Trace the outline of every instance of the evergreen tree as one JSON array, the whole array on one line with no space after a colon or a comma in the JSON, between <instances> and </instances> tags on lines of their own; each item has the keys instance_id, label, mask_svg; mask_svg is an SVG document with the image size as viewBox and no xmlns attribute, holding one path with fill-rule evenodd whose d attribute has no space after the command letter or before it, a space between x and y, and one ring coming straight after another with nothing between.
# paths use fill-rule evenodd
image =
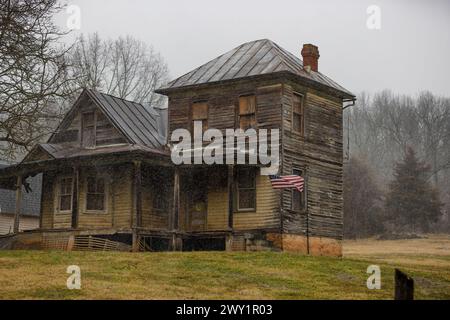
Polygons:
<instances>
[{"instance_id":1,"label":"evergreen tree","mask_svg":"<svg viewBox=\"0 0 450 320\"><path fill-rule=\"evenodd\" d=\"M429 177L430 167L423 162L419 161L414 150L408 146L403 160L397 163L394 168L394 179L390 184L386 200L386 210L389 217L399 229L416 232L418 231L427 232L431 223L436 222L441 214L441 203L439 199L438 191L432 187L429 181Z\"/></svg>"}]
</instances>

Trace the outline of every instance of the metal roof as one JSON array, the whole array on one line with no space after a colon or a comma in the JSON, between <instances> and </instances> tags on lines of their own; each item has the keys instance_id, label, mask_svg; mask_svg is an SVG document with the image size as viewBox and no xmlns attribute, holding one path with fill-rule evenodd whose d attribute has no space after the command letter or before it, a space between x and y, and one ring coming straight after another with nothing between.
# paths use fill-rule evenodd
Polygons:
<instances>
[{"instance_id":1,"label":"metal roof","mask_svg":"<svg viewBox=\"0 0 450 320\"><path fill-rule=\"evenodd\" d=\"M160 127L158 123L160 117L155 113L153 113L141 104L116 97L90 89L85 89L85 91L98 105L110 120L132 143L147 146L153 148L162 148L165 144L165 136L159 133Z\"/></svg>"},{"instance_id":2,"label":"metal roof","mask_svg":"<svg viewBox=\"0 0 450 320\"><path fill-rule=\"evenodd\" d=\"M303 68L303 64L302 60L269 39L263 39L245 43L216 58L188 73L170 82L164 87L157 90L157 92L163 93L172 89L235 79L281 72L289 72L299 77L336 90L345 97L354 97L354 94L344 88L328 77L319 72L311 71L307 71Z\"/></svg>"},{"instance_id":3,"label":"metal roof","mask_svg":"<svg viewBox=\"0 0 450 320\"><path fill-rule=\"evenodd\" d=\"M72 145L62 144L57 144L45 143L43 144L38 144L37 146L42 148L54 159L65 159L81 157L85 156L98 155L115 154L113 153L126 152L141 151L156 155L166 156L170 155L166 149L160 148L155 149L150 147L137 144L133 145L124 144L120 145L107 146L94 148L87 148L77 147Z\"/></svg>"}]
</instances>

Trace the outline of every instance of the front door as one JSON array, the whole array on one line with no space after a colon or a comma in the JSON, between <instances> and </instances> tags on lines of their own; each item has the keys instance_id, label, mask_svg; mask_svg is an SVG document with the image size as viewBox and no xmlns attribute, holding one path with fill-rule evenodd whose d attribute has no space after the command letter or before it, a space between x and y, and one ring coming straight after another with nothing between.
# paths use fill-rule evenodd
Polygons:
<instances>
[{"instance_id":1,"label":"front door","mask_svg":"<svg viewBox=\"0 0 450 320\"><path fill-rule=\"evenodd\" d=\"M206 230L207 214L207 191L206 176L202 174L194 174L193 180L191 185L191 189L189 193L188 208L188 227L190 231L202 231Z\"/></svg>"}]
</instances>

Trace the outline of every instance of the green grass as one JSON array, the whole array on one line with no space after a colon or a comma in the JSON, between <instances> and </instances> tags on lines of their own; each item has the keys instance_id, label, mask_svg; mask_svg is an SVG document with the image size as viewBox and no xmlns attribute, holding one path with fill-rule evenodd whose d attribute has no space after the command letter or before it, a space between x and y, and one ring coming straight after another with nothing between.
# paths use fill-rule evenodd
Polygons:
<instances>
[{"instance_id":1,"label":"green grass","mask_svg":"<svg viewBox=\"0 0 450 320\"><path fill-rule=\"evenodd\" d=\"M15 251L0 251L0 286L2 299L391 299L393 295L393 281L394 267L400 267L416 279L416 297L420 299L450 299L450 265L449 256L437 257L443 259L444 263L436 265L413 264L415 260L399 263L389 260L388 254L382 262L379 256L373 261L365 257L360 259L354 252L351 258L310 257L297 254L264 252L258 253L199 252L187 253L126 253ZM370 290L366 288L366 270L369 264L379 264L382 272L382 290ZM73 264L81 267L82 290L70 290L66 288L66 267Z\"/></svg>"}]
</instances>

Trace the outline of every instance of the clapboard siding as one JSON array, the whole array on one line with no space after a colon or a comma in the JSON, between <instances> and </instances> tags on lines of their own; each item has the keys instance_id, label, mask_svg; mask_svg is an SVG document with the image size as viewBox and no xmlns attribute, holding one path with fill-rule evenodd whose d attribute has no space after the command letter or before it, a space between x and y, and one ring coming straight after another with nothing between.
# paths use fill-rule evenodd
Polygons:
<instances>
[{"instance_id":1,"label":"clapboard siding","mask_svg":"<svg viewBox=\"0 0 450 320\"><path fill-rule=\"evenodd\" d=\"M280 221L279 208L279 191L274 190L271 185L269 177L258 175L256 178L256 211L250 212L234 212L234 228L237 230L241 230L268 229L279 228Z\"/></svg>"},{"instance_id":2,"label":"clapboard siding","mask_svg":"<svg viewBox=\"0 0 450 320\"><path fill-rule=\"evenodd\" d=\"M13 232L14 220L14 214L12 214L0 213L0 235L3 235L8 234ZM39 228L39 217L21 216L19 220L19 231L31 230Z\"/></svg>"},{"instance_id":3,"label":"clapboard siding","mask_svg":"<svg viewBox=\"0 0 450 320\"><path fill-rule=\"evenodd\" d=\"M283 220L283 230L288 233L305 234L308 228L310 236L329 237L338 239L342 238L342 213L343 209L342 180L342 163L343 159L342 140L342 102L334 98L305 88L294 84L288 84L283 87L283 108L282 169L283 175L292 174L293 168L304 170L307 181L306 193L307 201L306 211L300 212L290 211L292 192L286 190L282 192ZM303 136L292 131L292 96L295 93L303 94L304 98L305 131Z\"/></svg>"}]
</instances>

